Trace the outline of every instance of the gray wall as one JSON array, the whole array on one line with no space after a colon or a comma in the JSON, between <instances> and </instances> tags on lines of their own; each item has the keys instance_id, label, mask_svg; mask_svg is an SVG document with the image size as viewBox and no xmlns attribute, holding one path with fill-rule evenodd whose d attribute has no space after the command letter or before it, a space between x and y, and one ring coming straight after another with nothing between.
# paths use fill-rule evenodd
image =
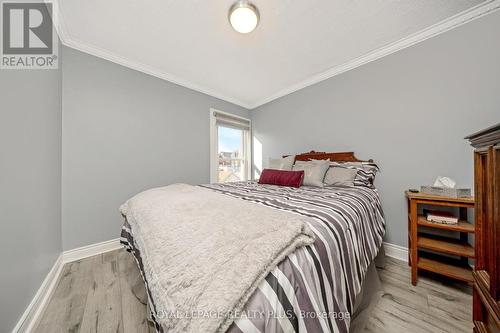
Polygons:
<instances>
[{"instance_id":1,"label":"gray wall","mask_svg":"<svg viewBox=\"0 0 500 333\"><path fill-rule=\"evenodd\" d=\"M461 186L473 185L472 149L463 138L468 134L500 121L500 42L500 11L379 60L306 88L260 107L252 115L255 137L262 145L262 157L265 164L269 157L279 156L284 153L298 153L311 150L330 151L354 151L360 159L372 158L379 163L382 171L376 181L383 203L387 221L386 241L400 245L406 245L407 233L406 205L403 193L404 189L432 183L437 175L445 175L456 179Z\"/></svg>"},{"instance_id":2,"label":"gray wall","mask_svg":"<svg viewBox=\"0 0 500 333\"><path fill-rule=\"evenodd\" d=\"M3 258L0 273L0 332L10 332L30 302L59 255L61 250L61 70L0 70L0 205L1 233L0 252Z\"/></svg>"},{"instance_id":3,"label":"gray wall","mask_svg":"<svg viewBox=\"0 0 500 333\"><path fill-rule=\"evenodd\" d=\"M63 82L63 246L66 250L119 237L122 220L118 208L124 201L140 191L177 182L183 182L193 184L209 182L209 107L249 117L247 110L223 101L74 50L64 47Z\"/></svg>"},{"instance_id":4,"label":"gray wall","mask_svg":"<svg viewBox=\"0 0 500 333\"><path fill-rule=\"evenodd\" d=\"M472 184L471 148L462 138L471 132L500 121L500 77L498 32L500 28L500 13L496 13L397 53L274 101L250 113L245 109L68 48L62 48L64 55L63 71L0 71L1 110L0 133L0 204L4 237L0 249L5 255L0 276L0 331L10 331L28 305L61 251L117 237L122 223L117 207L128 198L143 189L177 182L200 183L209 182L209 107L253 117L255 137L262 145L262 160L285 153L300 153L311 149L331 151L354 150L360 158L374 158L383 169L377 180L387 215L387 241L402 245L406 243L406 210L402 192L407 188L431 183L437 175L449 175L466 187Z\"/></svg>"}]
</instances>

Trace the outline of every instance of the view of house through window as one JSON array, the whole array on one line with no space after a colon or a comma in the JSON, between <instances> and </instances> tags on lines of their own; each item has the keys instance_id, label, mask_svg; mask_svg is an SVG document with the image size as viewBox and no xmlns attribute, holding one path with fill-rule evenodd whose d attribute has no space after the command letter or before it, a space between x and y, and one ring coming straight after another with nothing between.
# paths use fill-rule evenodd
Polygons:
<instances>
[{"instance_id":1,"label":"view of house through window","mask_svg":"<svg viewBox=\"0 0 500 333\"><path fill-rule=\"evenodd\" d=\"M230 182L246 180L248 179L247 158L247 150L245 146L247 143L247 130L218 125L217 131L218 135L218 182Z\"/></svg>"},{"instance_id":2,"label":"view of house through window","mask_svg":"<svg viewBox=\"0 0 500 333\"><path fill-rule=\"evenodd\" d=\"M244 181L251 179L251 120L242 117L210 108L210 179L211 183L220 182L218 183Z\"/></svg>"}]
</instances>

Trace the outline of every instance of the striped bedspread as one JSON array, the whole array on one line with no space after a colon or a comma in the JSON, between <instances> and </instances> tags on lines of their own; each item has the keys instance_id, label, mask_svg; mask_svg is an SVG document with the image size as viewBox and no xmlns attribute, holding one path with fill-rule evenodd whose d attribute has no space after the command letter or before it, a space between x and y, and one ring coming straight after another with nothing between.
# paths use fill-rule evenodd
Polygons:
<instances>
[{"instance_id":1,"label":"striped bedspread","mask_svg":"<svg viewBox=\"0 0 500 333\"><path fill-rule=\"evenodd\" d=\"M218 192L262 205L309 217L308 222L316 237L315 244L297 250L278 265L265 279L247 303L243 312L235 315L235 319L228 332L232 333L269 332L307 332L311 333L324 332L349 332L350 318L356 299L369 266L377 254L385 231L385 224L382 209L377 191L366 187L309 187L293 188L258 184L254 182L239 182L222 184L200 185ZM142 260L139 249L134 246L133 236L126 220L122 232L121 241L134 255L141 270ZM157 316L151 295L148 296L153 319ZM165 332L158 324L157 331Z\"/></svg>"}]
</instances>

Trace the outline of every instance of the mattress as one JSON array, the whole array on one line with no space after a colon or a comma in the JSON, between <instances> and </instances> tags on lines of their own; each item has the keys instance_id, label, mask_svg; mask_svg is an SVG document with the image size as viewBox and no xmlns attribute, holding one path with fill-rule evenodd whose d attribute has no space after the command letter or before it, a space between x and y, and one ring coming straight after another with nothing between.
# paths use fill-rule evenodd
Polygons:
<instances>
[{"instance_id":1,"label":"mattress","mask_svg":"<svg viewBox=\"0 0 500 333\"><path fill-rule=\"evenodd\" d=\"M239 182L235 183L200 185L223 194L269 207L308 217L307 222L317 238L313 245L300 248L283 260L265 279L246 304L244 311L236 316L233 323L227 332L233 333L262 332L349 332L352 318L368 269L379 251L385 231L385 224L382 208L377 190L364 187L309 187L293 188L270 185L261 185L254 182ZM141 257L141 250L134 241L134 232L126 220L122 229L121 242L133 253L142 272L145 258ZM143 273L152 320L157 323L160 315L155 306L155 297L148 288L147 278ZM157 332L164 332L162 327L156 323Z\"/></svg>"}]
</instances>

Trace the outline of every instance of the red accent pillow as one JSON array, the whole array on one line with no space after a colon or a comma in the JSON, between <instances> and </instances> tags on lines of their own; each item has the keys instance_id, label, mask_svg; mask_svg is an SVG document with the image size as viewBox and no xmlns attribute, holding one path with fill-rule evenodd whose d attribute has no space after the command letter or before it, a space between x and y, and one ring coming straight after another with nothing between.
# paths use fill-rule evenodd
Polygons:
<instances>
[{"instance_id":1,"label":"red accent pillow","mask_svg":"<svg viewBox=\"0 0 500 333\"><path fill-rule=\"evenodd\" d=\"M304 171L288 171L284 170L264 169L260 175L259 184L267 184L283 186L288 186L298 188L300 187L303 181L304 177Z\"/></svg>"}]
</instances>

